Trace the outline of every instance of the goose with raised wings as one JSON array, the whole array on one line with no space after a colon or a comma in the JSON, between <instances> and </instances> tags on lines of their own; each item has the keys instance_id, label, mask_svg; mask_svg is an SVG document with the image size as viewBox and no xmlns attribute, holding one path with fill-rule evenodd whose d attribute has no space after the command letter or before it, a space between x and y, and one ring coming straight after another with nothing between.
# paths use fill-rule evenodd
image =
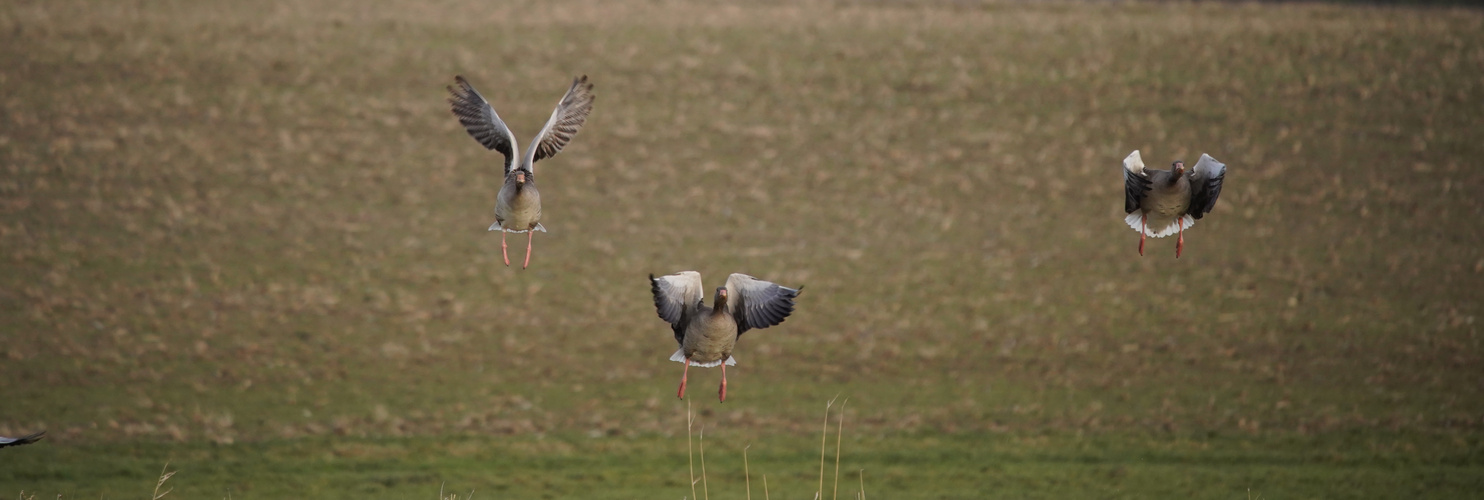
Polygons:
<instances>
[{"instance_id":1,"label":"goose with raised wings","mask_svg":"<svg viewBox=\"0 0 1484 500\"><path fill-rule=\"evenodd\" d=\"M794 300L802 290L785 287L744 274L730 274L725 286L717 287L711 306L704 305L701 275L693 270L660 277L650 274L651 287L659 317L670 324L679 347L669 359L685 365L677 396L683 399L690 366L722 368L722 381L718 392L720 400L724 402L726 397L726 366L737 364L732 354L740 335L751 329L762 329L782 323L794 310Z\"/></svg>"},{"instance_id":2,"label":"goose with raised wings","mask_svg":"<svg viewBox=\"0 0 1484 500\"><path fill-rule=\"evenodd\" d=\"M1160 238L1178 233L1176 257L1179 258L1183 250L1183 231L1212 210L1222 189L1226 166L1204 153L1191 171L1187 172L1183 161L1174 161L1170 170L1146 169L1139 153L1136 149L1123 160L1124 170L1126 223L1141 234L1139 252L1142 257L1146 237Z\"/></svg>"},{"instance_id":3,"label":"goose with raised wings","mask_svg":"<svg viewBox=\"0 0 1484 500\"><path fill-rule=\"evenodd\" d=\"M540 195L536 187L534 168L536 162L556 155L577 133L590 113L594 102L593 87L584 76L575 79L544 126L531 142L532 146L524 156L518 156L519 151L515 137L488 102L461 76L455 76L456 86L448 86L449 100L453 113L471 136L488 149L501 153L504 157L504 183L498 194L495 211L496 221L488 230L502 232L502 253L505 265L510 266L506 241L507 233L528 233L528 243L523 269L529 266L532 240L535 231L547 231L540 223L542 212Z\"/></svg>"}]
</instances>

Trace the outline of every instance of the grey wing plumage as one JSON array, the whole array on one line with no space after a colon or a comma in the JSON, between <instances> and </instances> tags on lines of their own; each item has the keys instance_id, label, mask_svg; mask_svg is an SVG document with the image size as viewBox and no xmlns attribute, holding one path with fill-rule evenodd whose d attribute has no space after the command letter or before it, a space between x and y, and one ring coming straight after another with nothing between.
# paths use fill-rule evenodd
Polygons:
<instances>
[{"instance_id":1,"label":"grey wing plumage","mask_svg":"<svg viewBox=\"0 0 1484 500\"><path fill-rule=\"evenodd\" d=\"M548 121L533 141L531 149L528 153L531 163L556 155L576 135L590 113L592 109L595 97L592 93L593 84L588 83L587 75L583 75L579 78L575 78L572 85L556 107Z\"/></svg>"},{"instance_id":2,"label":"grey wing plumage","mask_svg":"<svg viewBox=\"0 0 1484 500\"><path fill-rule=\"evenodd\" d=\"M450 95L449 100L453 112L470 135L487 148L499 152L505 156L504 173L508 174L511 170L517 147L514 136L487 101L461 76L455 76L457 86L447 86Z\"/></svg>"},{"instance_id":3,"label":"grey wing plumage","mask_svg":"<svg viewBox=\"0 0 1484 500\"><path fill-rule=\"evenodd\" d=\"M1144 171L1144 165L1137 149L1123 160L1123 172L1125 183L1125 213L1131 213L1139 209L1141 203L1151 186L1151 181Z\"/></svg>"},{"instance_id":4,"label":"grey wing plumage","mask_svg":"<svg viewBox=\"0 0 1484 500\"><path fill-rule=\"evenodd\" d=\"M730 311L737 322L739 335L750 329L762 329L782 323L794 310L795 304L793 299L798 296L802 288L798 289L787 288L770 282L760 280L748 275L737 273L729 276L726 287L731 297L729 301Z\"/></svg>"},{"instance_id":5,"label":"grey wing plumage","mask_svg":"<svg viewBox=\"0 0 1484 500\"><path fill-rule=\"evenodd\" d=\"M1226 166L1208 155L1203 154L1194 167L1191 179L1191 199L1187 213L1196 219L1200 219L1213 209L1221 191L1226 170Z\"/></svg>"},{"instance_id":6,"label":"grey wing plumage","mask_svg":"<svg viewBox=\"0 0 1484 500\"><path fill-rule=\"evenodd\" d=\"M685 323L702 299L702 285L700 273L692 271L686 271L680 273L658 277L650 274L651 288L659 317L672 325L677 342L682 341Z\"/></svg>"},{"instance_id":7,"label":"grey wing plumage","mask_svg":"<svg viewBox=\"0 0 1484 500\"><path fill-rule=\"evenodd\" d=\"M45 435L45 431L41 431L30 435L14 438L0 437L0 447L14 446L34 443L42 439Z\"/></svg>"}]
</instances>

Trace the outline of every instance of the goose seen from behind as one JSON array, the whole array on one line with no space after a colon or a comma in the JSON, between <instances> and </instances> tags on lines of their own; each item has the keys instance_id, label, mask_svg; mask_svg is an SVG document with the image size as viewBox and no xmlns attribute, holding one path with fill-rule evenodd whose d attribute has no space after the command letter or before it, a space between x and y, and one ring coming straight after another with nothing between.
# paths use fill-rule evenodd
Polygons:
<instances>
[{"instance_id":1,"label":"goose seen from behind","mask_svg":"<svg viewBox=\"0 0 1484 500\"><path fill-rule=\"evenodd\" d=\"M535 231L546 231L540 223L542 213L540 195L536 187L533 167L536 162L556 155L577 133L590 113L594 102L593 87L584 76L575 79L540 132L536 135L525 155L520 156L515 137L488 102L461 76L455 76L456 86L448 86L449 100L453 113L471 136L487 148L501 153L504 157L504 182L498 194L495 211L496 221L488 230L502 232L502 253L505 265L510 266L506 241L506 233L528 233L528 243L523 269L529 266L532 238Z\"/></svg>"},{"instance_id":2,"label":"goose seen from behind","mask_svg":"<svg viewBox=\"0 0 1484 500\"><path fill-rule=\"evenodd\" d=\"M720 401L725 402L727 385L725 367L736 363L732 353L741 334L752 329L762 329L782 323L794 310L794 300L802 289L788 288L744 274L736 273L730 275L725 285L716 289L712 305L703 304L703 287L700 273L685 271L661 277L650 276L651 287L659 317L671 325L679 349L669 358L685 365L677 396L683 399L690 366L722 368L722 381L718 392Z\"/></svg>"},{"instance_id":3,"label":"goose seen from behind","mask_svg":"<svg viewBox=\"0 0 1484 500\"><path fill-rule=\"evenodd\" d=\"M1179 258L1183 250L1183 230L1212 210L1222 189L1226 166L1204 153L1188 173L1182 161L1174 161L1170 170L1146 169L1139 153L1136 149L1123 160L1124 170L1126 223L1141 234L1139 253L1143 256L1145 237L1159 238L1178 233L1175 257Z\"/></svg>"}]
</instances>

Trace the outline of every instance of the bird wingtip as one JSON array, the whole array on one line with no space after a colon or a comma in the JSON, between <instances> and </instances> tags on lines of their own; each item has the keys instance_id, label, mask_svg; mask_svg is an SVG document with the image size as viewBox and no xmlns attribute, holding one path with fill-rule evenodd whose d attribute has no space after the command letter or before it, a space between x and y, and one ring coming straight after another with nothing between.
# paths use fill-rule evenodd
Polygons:
<instances>
[{"instance_id":1,"label":"bird wingtip","mask_svg":"<svg viewBox=\"0 0 1484 500\"><path fill-rule=\"evenodd\" d=\"M1123 164L1126 170L1137 172L1142 172L1144 165L1141 158L1139 150L1134 150L1123 160Z\"/></svg>"}]
</instances>

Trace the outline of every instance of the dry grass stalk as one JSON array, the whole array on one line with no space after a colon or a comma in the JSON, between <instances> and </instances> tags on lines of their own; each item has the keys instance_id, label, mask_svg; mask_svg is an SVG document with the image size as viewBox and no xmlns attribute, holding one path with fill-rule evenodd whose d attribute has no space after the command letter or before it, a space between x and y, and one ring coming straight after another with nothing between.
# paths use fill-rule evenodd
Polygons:
<instances>
[{"instance_id":1,"label":"dry grass stalk","mask_svg":"<svg viewBox=\"0 0 1484 500\"><path fill-rule=\"evenodd\" d=\"M457 493L452 493L445 497L443 492L446 485L446 482L440 484L439 500L458 500ZM466 500L472 500L474 489L471 489L471 491L465 499Z\"/></svg>"},{"instance_id":2,"label":"dry grass stalk","mask_svg":"<svg viewBox=\"0 0 1484 500\"><path fill-rule=\"evenodd\" d=\"M746 491L746 496L747 500L750 500L750 467L748 461L747 452L750 447L750 444L744 447L744 475Z\"/></svg>"},{"instance_id":3,"label":"dry grass stalk","mask_svg":"<svg viewBox=\"0 0 1484 500\"><path fill-rule=\"evenodd\" d=\"M705 499L709 500L709 487L707 483L707 477L705 468L704 451L704 428L701 429L699 443L701 459L703 493Z\"/></svg>"},{"instance_id":4,"label":"dry grass stalk","mask_svg":"<svg viewBox=\"0 0 1484 500\"><path fill-rule=\"evenodd\" d=\"M696 499L695 489L696 479L694 473L694 456L691 438L692 432L694 415L691 409L691 403L687 399L687 447L690 466L690 486L692 491L691 500Z\"/></svg>"},{"instance_id":5,"label":"dry grass stalk","mask_svg":"<svg viewBox=\"0 0 1484 500\"><path fill-rule=\"evenodd\" d=\"M173 490L172 488L160 493L160 489L165 483L169 479L178 471L165 472L168 467L168 462L163 467L152 496L152 500L159 500Z\"/></svg>"},{"instance_id":6,"label":"dry grass stalk","mask_svg":"<svg viewBox=\"0 0 1484 500\"><path fill-rule=\"evenodd\" d=\"M832 494L832 500L838 499L839 464L840 458L842 433L845 407L848 403L848 396L842 403L837 429L837 445L834 478L834 490Z\"/></svg>"},{"instance_id":7,"label":"dry grass stalk","mask_svg":"<svg viewBox=\"0 0 1484 500\"><path fill-rule=\"evenodd\" d=\"M829 410L838 396L827 402L822 428L821 445L821 456L818 488L815 497L816 500L822 497L822 489L824 473L826 445L827 443L828 417Z\"/></svg>"},{"instance_id":8,"label":"dry grass stalk","mask_svg":"<svg viewBox=\"0 0 1484 500\"><path fill-rule=\"evenodd\" d=\"M766 476L764 473L763 478L764 485L765 491L765 500L769 500L768 488Z\"/></svg>"}]
</instances>

